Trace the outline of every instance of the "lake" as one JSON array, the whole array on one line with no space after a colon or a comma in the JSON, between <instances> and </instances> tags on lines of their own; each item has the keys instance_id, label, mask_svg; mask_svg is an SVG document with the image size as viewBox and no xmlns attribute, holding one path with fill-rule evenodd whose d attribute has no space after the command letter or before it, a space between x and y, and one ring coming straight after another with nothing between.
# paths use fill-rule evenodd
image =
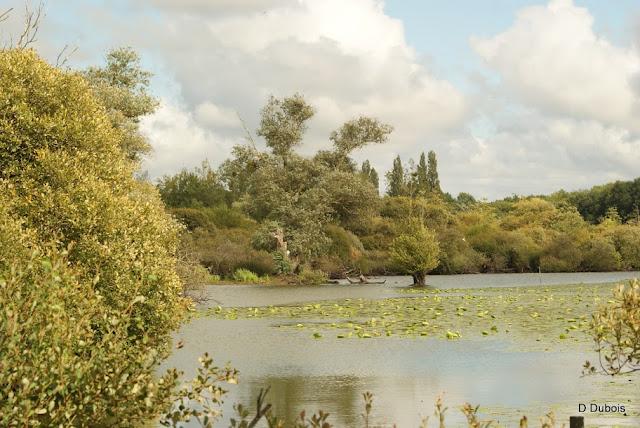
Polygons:
<instances>
[{"instance_id":1,"label":"lake","mask_svg":"<svg viewBox=\"0 0 640 428\"><path fill-rule=\"evenodd\" d=\"M628 414L585 414L587 426L640 426L638 375L614 378L602 376L580 376L583 362L597 357L582 327L592 308L609 297L611 287L599 285L640 276L637 272L606 273L453 275L428 277L428 283L440 290L410 291L411 277L388 277L384 285L331 285L307 287L238 286L212 286L207 289L211 300L201 308L201 315L186 323L174 337L184 342L184 348L175 350L164 366L179 368L192 377L200 355L208 351L219 365L229 361L241 372L239 385L230 385L221 427L233 416L232 403L239 401L252 406L260 388L271 385L270 400L277 414L292 420L304 408L309 414L320 409L330 412L333 425L341 427L361 426L363 406L362 393L368 390L374 394L373 421L378 426L418 427L422 416L431 416L429 426L434 426L433 407L438 395L442 393L447 407L447 426L460 426L465 420L458 408L464 403L480 404L481 417L499 422L503 426L515 426L523 413L529 416L530 426L539 426L539 418L552 409L561 423L578 414L578 403L624 404ZM462 336L448 341L443 333L450 330Z\"/></svg>"}]
</instances>

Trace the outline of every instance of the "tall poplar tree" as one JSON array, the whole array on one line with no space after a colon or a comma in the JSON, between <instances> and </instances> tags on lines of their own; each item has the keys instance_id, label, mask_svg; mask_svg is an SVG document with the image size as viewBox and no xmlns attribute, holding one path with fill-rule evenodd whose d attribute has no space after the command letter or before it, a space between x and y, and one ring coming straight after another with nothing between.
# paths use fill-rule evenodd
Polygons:
<instances>
[{"instance_id":1,"label":"tall poplar tree","mask_svg":"<svg viewBox=\"0 0 640 428\"><path fill-rule=\"evenodd\" d=\"M442 193L439 180L437 169L437 162L436 155L434 151L428 151L428 159L427 182L427 187L429 192L441 194Z\"/></svg>"},{"instance_id":2,"label":"tall poplar tree","mask_svg":"<svg viewBox=\"0 0 640 428\"><path fill-rule=\"evenodd\" d=\"M369 161L365 160L362 164L361 168L361 172L368 182L369 181L377 190L379 187L379 177L377 171L371 166Z\"/></svg>"},{"instance_id":3,"label":"tall poplar tree","mask_svg":"<svg viewBox=\"0 0 640 428\"><path fill-rule=\"evenodd\" d=\"M406 190L405 175L400 156L397 156L393 162L393 167L391 171L387 172L386 176L388 184L387 194L390 196L402 196L406 195Z\"/></svg>"},{"instance_id":4,"label":"tall poplar tree","mask_svg":"<svg viewBox=\"0 0 640 428\"><path fill-rule=\"evenodd\" d=\"M420 158L416 171L416 180L417 194L421 196L425 195L429 192L428 179L428 167L426 161L424 152L422 152Z\"/></svg>"}]
</instances>

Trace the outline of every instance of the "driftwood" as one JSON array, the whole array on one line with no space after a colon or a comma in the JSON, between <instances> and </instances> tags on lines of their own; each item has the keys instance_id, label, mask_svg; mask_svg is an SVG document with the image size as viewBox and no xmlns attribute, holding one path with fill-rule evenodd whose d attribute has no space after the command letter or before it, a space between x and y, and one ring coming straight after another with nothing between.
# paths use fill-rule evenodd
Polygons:
<instances>
[{"instance_id":1,"label":"driftwood","mask_svg":"<svg viewBox=\"0 0 640 428\"><path fill-rule=\"evenodd\" d=\"M345 275L345 277L349 283L354 284L384 284L386 281L386 279L381 281L371 281L364 276L365 275L360 275L356 280L349 278L349 276Z\"/></svg>"}]
</instances>

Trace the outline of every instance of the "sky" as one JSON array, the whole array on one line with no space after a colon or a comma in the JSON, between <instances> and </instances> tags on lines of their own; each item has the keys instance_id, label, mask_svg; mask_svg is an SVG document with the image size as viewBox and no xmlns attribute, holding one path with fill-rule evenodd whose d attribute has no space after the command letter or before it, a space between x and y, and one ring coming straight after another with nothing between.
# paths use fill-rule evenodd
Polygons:
<instances>
[{"instance_id":1,"label":"sky","mask_svg":"<svg viewBox=\"0 0 640 428\"><path fill-rule=\"evenodd\" d=\"M395 127L388 144L366 147L353 155L359 162L368 158L381 175L392 167L392 158L399 154L405 163L431 149L437 153L442 188L454 195L462 191L490 200L516 194L537 194L585 188L605 182L637 178L640 154L640 1L636 0L490 0L117 0L48 0L36 47L43 57L53 62L65 44L77 48L67 63L75 69L102 63L107 49L130 45L141 55L143 66L153 72L152 92L161 99L160 108L141 125L155 151L142 165L153 179L198 165L206 158L214 167L229 157L232 146L246 143L242 120L255 136L260 110L270 95L281 97L300 92L317 109L299 152L305 156L330 146L328 135L346 121L361 115L373 116ZM0 25L0 37L6 39L20 29L25 0L0 0L0 10L15 6L10 20Z\"/></svg>"}]
</instances>

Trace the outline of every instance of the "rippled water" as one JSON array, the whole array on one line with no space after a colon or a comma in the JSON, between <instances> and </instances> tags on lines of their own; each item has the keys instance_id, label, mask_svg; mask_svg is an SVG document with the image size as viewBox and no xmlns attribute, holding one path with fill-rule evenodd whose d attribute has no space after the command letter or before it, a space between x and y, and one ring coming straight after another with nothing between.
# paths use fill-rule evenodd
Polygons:
<instances>
[{"instance_id":1,"label":"rippled water","mask_svg":"<svg viewBox=\"0 0 640 428\"><path fill-rule=\"evenodd\" d=\"M225 422L233 413L232 402L252 404L260 388L271 385L270 399L277 413L291 420L304 408L308 413L321 409L329 412L336 426L347 427L360 426L363 407L361 393L368 390L375 394L373 411L375 423L387 426L418 427L421 415L432 415L436 396L444 392L449 426L460 426L464 420L458 408L466 401L480 405L484 418L497 420L504 426L515 426L521 414L527 414L535 427L539 417L553 409L561 422L567 422L569 414L577 414L578 404L592 401L625 404L629 417L585 415L588 426L640 426L638 377L617 378L614 383L607 377L580 377L581 365L585 360L595 358L593 353L580 346L546 352L518 351L501 337L450 341L431 338L424 339L392 338L342 340L329 337L314 341L307 332L274 327L279 322L267 318L231 320L197 318L184 326L176 335L186 346L174 352L166 365L184 370L188 376L194 374L198 355L208 351L220 365L229 360L240 372L240 384L229 386L230 394L225 405ZM213 305L234 306L261 306L349 298L375 299L396 296L408 297L398 289L411 283L410 277L389 277L385 285L335 285L316 287L215 286L209 288ZM439 288L470 288L613 282L633 277L639 273L612 273L461 275L430 277L428 282Z\"/></svg>"}]
</instances>

